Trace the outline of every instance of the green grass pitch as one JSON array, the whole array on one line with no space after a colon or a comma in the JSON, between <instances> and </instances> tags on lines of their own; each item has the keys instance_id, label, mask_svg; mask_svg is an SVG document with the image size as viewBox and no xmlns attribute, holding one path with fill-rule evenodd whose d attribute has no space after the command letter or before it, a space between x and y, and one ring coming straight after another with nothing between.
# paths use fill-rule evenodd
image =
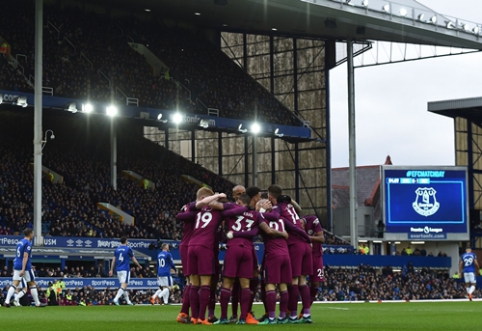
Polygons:
<instances>
[{"instance_id":1,"label":"green grass pitch","mask_svg":"<svg viewBox=\"0 0 482 331\"><path fill-rule=\"evenodd\" d=\"M134 306L78 307L57 307L35 308L31 307L13 308L0 308L0 330L26 330L41 331L45 330L80 331L100 330L104 331L113 330L160 330L179 331L202 328L217 328L230 331L246 329L271 331L283 329L292 330L320 330L341 331L354 330L358 331L391 330L480 330L480 313L482 309L482 302L451 302L429 303L410 302L405 303L321 304L314 304L312 308L312 317L315 323L310 325L272 325L256 326L246 325L242 326L234 325L217 326L189 325L178 324L175 320L180 306ZM256 304L255 311L257 315L261 314L262 306Z\"/></svg>"}]
</instances>

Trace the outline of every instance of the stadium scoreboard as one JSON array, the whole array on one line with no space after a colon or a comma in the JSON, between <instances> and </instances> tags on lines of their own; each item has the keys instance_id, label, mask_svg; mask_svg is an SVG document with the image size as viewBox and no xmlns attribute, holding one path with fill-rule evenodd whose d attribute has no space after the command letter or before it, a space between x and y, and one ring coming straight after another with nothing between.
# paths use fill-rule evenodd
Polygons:
<instances>
[{"instance_id":1,"label":"stadium scoreboard","mask_svg":"<svg viewBox=\"0 0 482 331\"><path fill-rule=\"evenodd\" d=\"M383 211L385 226L385 240L431 240L438 241L442 240L460 241L469 239L468 225L469 227L467 193L467 167L418 167L382 166L381 173Z\"/></svg>"}]
</instances>

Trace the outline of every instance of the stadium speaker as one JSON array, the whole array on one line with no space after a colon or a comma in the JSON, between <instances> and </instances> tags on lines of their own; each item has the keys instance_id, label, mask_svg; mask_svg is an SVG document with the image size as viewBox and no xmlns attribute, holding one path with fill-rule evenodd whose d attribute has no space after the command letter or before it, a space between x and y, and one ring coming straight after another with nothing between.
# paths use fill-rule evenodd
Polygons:
<instances>
[{"instance_id":1,"label":"stadium speaker","mask_svg":"<svg viewBox=\"0 0 482 331\"><path fill-rule=\"evenodd\" d=\"M213 0L215 5L222 6L228 5L226 4L228 3L227 0Z\"/></svg>"}]
</instances>

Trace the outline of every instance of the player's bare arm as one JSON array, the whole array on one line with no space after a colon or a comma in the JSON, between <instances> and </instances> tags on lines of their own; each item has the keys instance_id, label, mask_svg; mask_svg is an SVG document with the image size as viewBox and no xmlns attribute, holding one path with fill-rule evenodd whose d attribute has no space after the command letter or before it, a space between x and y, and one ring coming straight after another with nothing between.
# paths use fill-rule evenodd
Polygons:
<instances>
[{"instance_id":1,"label":"player's bare arm","mask_svg":"<svg viewBox=\"0 0 482 331\"><path fill-rule=\"evenodd\" d=\"M134 255L132 258L132 260L135 264L137 266L140 268L142 268L142 267L139 263L135 257Z\"/></svg>"},{"instance_id":2,"label":"player's bare arm","mask_svg":"<svg viewBox=\"0 0 482 331\"><path fill-rule=\"evenodd\" d=\"M29 254L25 252L23 256L22 265L22 269L20 273L20 275L22 278L25 273L26 266L28 262L29 256Z\"/></svg>"},{"instance_id":3,"label":"player's bare arm","mask_svg":"<svg viewBox=\"0 0 482 331\"><path fill-rule=\"evenodd\" d=\"M287 232L281 232L277 230L271 228L265 223L260 223L258 227L268 235L274 238L279 237L283 238L288 239L289 236Z\"/></svg>"},{"instance_id":4,"label":"player's bare arm","mask_svg":"<svg viewBox=\"0 0 482 331\"><path fill-rule=\"evenodd\" d=\"M325 239L323 231L318 231L320 232L316 232L314 236L310 236L312 242L315 243L324 243L325 241Z\"/></svg>"},{"instance_id":5,"label":"player's bare arm","mask_svg":"<svg viewBox=\"0 0 482 331\"><path fill-rule=\"evenodd\" d=\"M196 208L199 209L200 209L206 206L210 205L210 203L215 201L219 199L223 199L226 198L226 194L222 193L218 194L215 194L211 196L207 197L204 197L203 199L196 202Z\"/></svg>"},{"instance_id":6,"label":"player's bare arm","mask_svg":"<svg viewBox=\"0 0 482 331\"><path fill-rule=\"evenodd\" d=\"M111 264L111 268L109 272L109 276L112 276L113 275L113 271L116 261L116 257L114 257Z\"/></svg>"},{"instance_id":7,"label":"player's bare arm","mask_svg":"<svg viewBox=\"0 0 482 331\"><path fill-rule=\"evenodd\" d=\"M295 209L297 213L301 213L302 212L302 208L300 206L295 200L291 200L291 202L290 202L293 206Z\"/></svg>"}]
</instances>

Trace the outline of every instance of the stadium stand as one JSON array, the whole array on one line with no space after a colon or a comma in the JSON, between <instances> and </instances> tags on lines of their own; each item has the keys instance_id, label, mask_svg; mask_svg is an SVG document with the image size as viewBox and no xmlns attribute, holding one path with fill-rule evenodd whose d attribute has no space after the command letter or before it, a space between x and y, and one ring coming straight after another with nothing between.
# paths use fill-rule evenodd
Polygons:
<instances>
[{"instance_id":1,"label":"stadium stand","mask_svg":"<svg viewBox=\"0 0 482 331\"><path fill-rule=\"evenodd\" d=\"M207 108L217 109L221 117L245 119L256 119L265 122L300 126L301 122L266 90L249 76L203 36L181 28L169 28L156 23L146 23L128 19L114 19L104 14L86 13L77 8L45 6L44 41L44 86L52 88L54 95L75 98L124 103L127 97L136 98L139 105L161 109L179 109L184 112L207 113ZM17 0L9 12L19 13L13 16L5 11L1 14L0 27L1 35L11 46L12 53L20 65L15 75L5 75L6 80L0 84L1 88L32 92L34 56L33 40L34 22L29 18L33 16L33 3ZM152 69L143 56L132 49L127 42L132 40L146 45L170 67L167 73L154 77Z\"/></svg>"},{"instance_id":2,"label":"stadium stand","mask_svg":"<svg viewBox=\"0 0 482 331\"><path fill-rule=\"evenodd\" d=\"M114 191L110 186L109 151L105 133L109 131L104 126L108 123L99 119L89 124L90 131L99 133L96 140L84 139L86 121L65 117L49 117L49 127L54 129L58 139L49 142L44 151L44 164L50 169L64 176L64 184L54 184L48 176L44 176L44 213L43 217L44 231L47 235L99 237L117 238L123 235L133 238L158 238L181 239L180 227L176 223L174 217L183 204L194 199L196 186L181 179L181 175L187 173L220 191L229 191L233 184L171 152L143 138L140 132L137 137L132 131L141 129L126 123L117 127L119 131L125 130L124 134L119 134L119 156L118 165L119 173L123 169L133 170L157 184L155 189L146 189L128 178L120 177L118 181L118 190ZM29 163L31 159L31 137L27 133L32 124L30 115L21 114L2 115L1 126L2 145L0 149L0 226L6 227L6 231L15 233L32 224L32 205L33 177ZM98 202L105 202L118 207L136 218L136 226L124 224L97 206Z\"/></svg>"}]
</instances>

